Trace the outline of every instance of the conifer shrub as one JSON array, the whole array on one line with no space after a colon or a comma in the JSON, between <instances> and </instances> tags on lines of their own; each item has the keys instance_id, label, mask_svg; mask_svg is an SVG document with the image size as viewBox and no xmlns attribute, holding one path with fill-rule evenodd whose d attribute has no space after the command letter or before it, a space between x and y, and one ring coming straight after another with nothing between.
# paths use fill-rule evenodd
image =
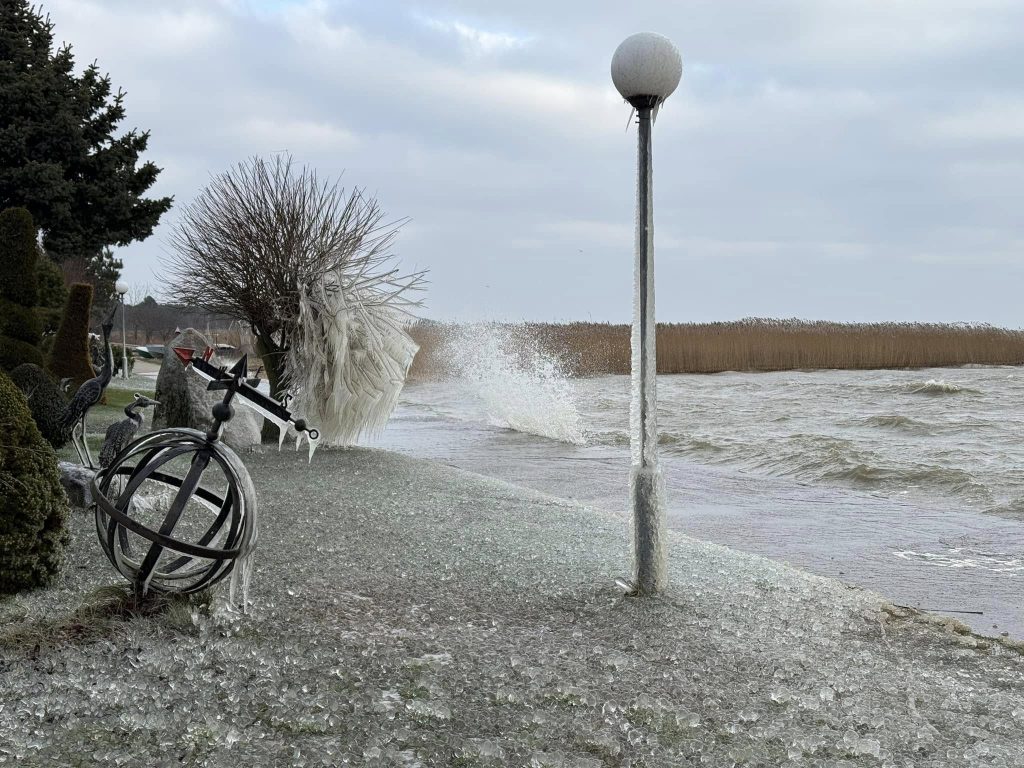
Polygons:
<instances>
[{"instance_id":1,"label":"conifer shrub","mask_svg":"<svg viewBox=\"0 0 1024 768\"><path fill-rule=\"evenodd\" d=\"M66 523L69 510L58 472L56 454L37 429L23 395L6 374L0 372L0 593L11 593L48 585L58 575L68 537Z\"/></svg>"},{"instance_id":2,"label":"conifer shrub","mask_svg":"<svg viewBox=\"0 0 1024 768\"><path fill-rule=\"evenodd\" d=\"M38 254L35 224L26 208L9 208L0 212L0 368L9 371L22 363L43 364L42 354L37 347L41 338L40 322L34 311L37 301L36 263Z\"/></svg>"},{"instance_id":3,"label":"conifer shrub","mask_svg":"<svg viewBox=\"0 0 1024 768\"><path fill-rule=\"evenodd\" d=\"M70 287L64 313L50 352L49 369L56 378L71 378L75 387L94 377L95 373L90 363L89 338L89 324L93 290L91 285L83 283L75 283Z\"/></svg>"},{"instance_id":4,"label":"conifer shrub","mask_svg":"<svg viewBox=\"0 0 1024 768\"><path fill-rule=\"evenodd\" d=\"M26 398L31 414L42 436L55 448L59 448L66 444L70 438L70 434L62 425L63 416L67 403L66 395L61 391L60 384L50 373L40 366L26 363L19 366L10 373L10 378Z\"/></svg>"}]
</instances>

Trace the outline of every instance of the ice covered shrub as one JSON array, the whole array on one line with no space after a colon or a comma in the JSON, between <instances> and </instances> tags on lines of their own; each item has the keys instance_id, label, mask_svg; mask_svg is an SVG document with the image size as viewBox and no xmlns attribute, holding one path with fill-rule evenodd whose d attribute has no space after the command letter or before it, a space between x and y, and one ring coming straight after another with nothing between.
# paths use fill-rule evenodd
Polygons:
<instances>
[{"instance_id":1,"label":"ice covered shrub","mask_svg":"<svg viewBox=\"0 0 1024 768\"><path fill-rule=\"evenodd\" d=\"M65 527L68 505L58 474L56 454L37 429L24 397L8 376L0 371L0 593L11 593L47 585L58 574L68 536Z\"/></svg>"},{"instance_id":2,"label":"ice covered shrub","mask_svg":"<svg viewBox=\"0 0 1024 768\"><path fill-rule=\"evenodd\" d=\"M401 223L387 221L377 202L358 189L348 192L309 169L295 170L290 157L279 155L272 161L256 158L214 178L198 198L184 207L170 239L175 256L168 284L181 304L242 320L251 328L273 395L279 397L288 389L294 394L293 410L319 429L323 440L330 444L350 443L361 433L383 425L395 404L417 347L405 329L418 302L411 297L422 285L424 272L401 273L390 250Z\"/></svg>"},{"instance_id":3,"label":"ice covered shrub","mask_svg":"<svg viewBox=\"0 0 1024 768\"><path fill-rule=\"evenodd\" d=\"M40 322L34 310L37 302L36 264L38 252L36 229L31 216L26 208L8 208L0 212L0 368L9 371L23 363L43 364L42 354L37 346L41 339Z\"/></svg>"},{"instance_id":4,"label":"ice covered shrub","mask_svg":"<svg viewBox=\"0 0 1024 768\"><path fill-rule=\"evenodd\" d=\"M62 319L51 349L48 368L58 378L71 378L75 387L94 377L95 373L90 363L89 338L89 325L93 291L92 286L85 283L75 283L70 288Z\"/></svg>"}]
</instances>

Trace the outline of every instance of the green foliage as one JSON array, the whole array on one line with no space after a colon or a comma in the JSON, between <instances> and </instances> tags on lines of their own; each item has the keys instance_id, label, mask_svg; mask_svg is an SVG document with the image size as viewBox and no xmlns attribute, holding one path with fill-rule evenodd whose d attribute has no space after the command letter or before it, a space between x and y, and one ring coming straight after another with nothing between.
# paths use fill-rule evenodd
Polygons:
<instances>
[{"instance_id":1,"label":"green foliage","mask_svg":"<svg viewBox=\"0 0 1024 768\"><path fill-rule=\"evenodd\" d=\"M43 437L55 448L59 448L68 442L69 435L62 426L62 418L67 402L65 394L61 390L58 381L42 367L32 364L22 364L11 371L10 378L25 396L33 418Z\"/></svg>"},{"instance_id":2,"label":"green foliage","mask_svg":"<svg viewBox=\"0 0 1024 768\"><path fill-rule=\"evenodd\" d=\"M38 347L32 344L6 336L0 335L0 370L9 370L27 361L37 361L42 362L42 354ZM5 310L0 306L0 314Z\"/></svg>"},{"instance_id":3,"label":"green foliage","mask_svg":"<svg viewBox=\"0 0 1024 768\"><path fill-rule=\"evenodd\" d=\"M86 261L85 267L94 289L94 295L92 311L93 320L98 323L107 313L112 303L118 301L115 290L115 286L120 277L123 262L113 257L113 251L109 248L105 248Z\"/></svg>"},{"instance_id":4,"label":"green foliage","mask_svg":"<svg viewBox=\"0 0 1024 768\"><path fill-rule=\"evenodd\" d=\"M113 93L110 80L93 62L78 76L70 45L54 49L53 23L26 0L0 1L0 206L25 205L45 234L44 247L58 263L75 256L91 258L109 244L124 245L150 236L161 215L169 209L172 198L147 199L142 196L154 183L160 171L152 162L139 163L139 157L147 148L149 133L132 130L117 136L118 127L125 116L124 91Z\"/></svg>"},{"instance_id":5,"label":"green foliage","mask_svg":"<svg viewBox=\"0 0 1024 768\"><path fill-rule=\"evenodd\" d=\"M37 301L36 261L38 254L35 225L29 212L24 208L9 208L0 212L0 367L7 371L24 362L42 364L41 354L36 347L41 337L39 320L33 310Z\"/></svg>"},{"instance_id":6,"label":"green foliage","mask_svg":"<svg viewBox=\"0 0 1024 768\"><path fill-rule=\"evenodd\" d=\"M132 375L134 369L135 357L133 349L129 345L126 349L124 345L117 344L112 346L114 361L115 363L114 376L120 375L124 363L125 355L127 358L127 368L128 376Z\"/></svg>"},{"instance_id":7,"label":"green foliage","mask_svg":"<svg viewBox=\"0 0 1024 768\"><path fill-rule=\"evenodd\" d=\"M68 293L60 267L44 252L40 252L37 262L36 271L38 294L36 313L39 319L42 333L44 337L54 334L59 326Z\"/></svg>"},{"instance_id":8,"label":"green foliage","mask_svg":"<svg viewBox=\"0 0 1024 768\"><path fill-rule=\"evenodd\" d=\"M24 306L32 307L36 305L38 297L36 278L36 263L38 254L36 226L29 211L23 207L11 207L0 212L0 296Z\"/></svg>"},{"instance_id":9,"label":"green foliage","mask_svg":"<svg viewBox=\"0 0 1024 768\"><path fill-rule=\"evenodd\" d=\"M98 371L103 368L105 361L103 339L97 336L90 335L89 340L90 359L93 369ZM124 355L123 346L119 344L112 344L111 348L114 365L113 370L113 376L119 376L123 365ZM134 367L134 352L130 345L127 349L128 372L130 376Z\"/></svg>"},{"instance_id":10,"label":"green foliage","mask_svg":"<svg viewBox=\"0 0 1024 768\"><path fill-rule=\"evenodd\" d=\"M66 528L68 505L58 474L56 456L52 448L42 437L33 420L24 397L7 375L0 372L0 459L0 593L11 593L47 585L57 576L68 539Z\"/></svg>"},{"instance_id":11,"label":"green foliage","mask_svg":"<svg viewBox=\"0 0 1024 768\"><path fill-rule=\"evenodd\" d=\"M76 387L96 374L90 364L89 341L89 321L92 298L92 285L79 283L71 285L61 323L51 349L48 368L58 378L70 377Z\"/></svg>"}]
</instances>

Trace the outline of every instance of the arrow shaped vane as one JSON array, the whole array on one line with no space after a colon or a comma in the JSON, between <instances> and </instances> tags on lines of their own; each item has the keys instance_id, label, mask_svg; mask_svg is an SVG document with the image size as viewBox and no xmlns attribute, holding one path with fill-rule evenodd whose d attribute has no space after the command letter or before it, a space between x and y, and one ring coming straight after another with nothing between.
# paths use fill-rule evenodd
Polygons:
<instances>
[{"instance_id":1,"label":"arrow shaped vane","mask_svg":"<svg viewBox=\"0 0 1024 768\"><path fill-rule=\"evenodd\" d=\"M295 419L286 404L291 400L291 395L286 395L283 403L264 394L250 384L246 354L231 367L214 365L210 362L214 350L208 346L200 356L195 349L175 347L173 351L182 363L210 382L207 387L208 391L224 390L228 392L225 402L237 397L243 405L257 412L277 425L279 429L279 446L283 443L289 423L300 435L305 434L310 444L310 458L320 435L319 430L308 426L303 418Z\"/></svg>"}]
</instances>

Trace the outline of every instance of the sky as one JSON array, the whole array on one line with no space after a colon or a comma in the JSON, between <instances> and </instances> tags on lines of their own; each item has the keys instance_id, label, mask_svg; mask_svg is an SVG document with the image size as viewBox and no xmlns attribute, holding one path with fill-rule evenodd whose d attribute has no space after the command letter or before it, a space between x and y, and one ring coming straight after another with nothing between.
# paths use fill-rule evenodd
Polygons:
<instances>
[{"instance_id":1,"label":"sky","mask_svg":"<svg viewBox=\"0 0 1024 768\"><path fill-rule=\"evenodd\" d=\"M617 0L405 2L386 0L52 0L43 5L82 65L95 60L127 94L125 127L151 131L148 158L164 169L150 195L173 195L177 205L189 203L213 177L254 156L290 151L294 161L373 195L392 219L407 219L393 249L401 268L430 270L423 316L440 320L630 321L632 310L636 130L609 77L610 58L620 41L638 31L655 31L673 40L683 57L683 79L653 126L657 319L669 322L728 320L757 316L853 321L981 322L1024 327L1024 4L1017 0ZM172 208L151 238L117 250L129 285L159 291L176 214Z\"/></svg>"}]
</instances>

